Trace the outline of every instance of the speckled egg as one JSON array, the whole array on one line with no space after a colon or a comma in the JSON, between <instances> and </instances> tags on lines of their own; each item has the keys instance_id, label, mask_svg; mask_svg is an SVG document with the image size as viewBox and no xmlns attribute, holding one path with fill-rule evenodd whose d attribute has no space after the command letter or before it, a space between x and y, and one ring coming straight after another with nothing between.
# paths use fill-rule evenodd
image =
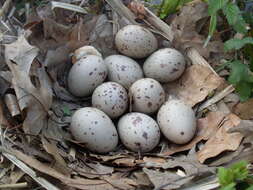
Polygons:
<instances>
[{"instance_id":1,"label":"speckled egg","mask_svg":"<svg viewBox=\"0 0 253 190\"><path fill-rule=\"evenodd\" d=\"M110 118L114 118L118 117L123 114L126 110L128 106L128 96L127 92L124 87L123 88L120 84L113 82L106 82L97 87L93 93L92 98L92 106L97 108L101 110L107 114Z\"/></svg>"},{"instance_id":2,"label":"speckled egg","mask_svg":"<svg viewBox=\"0 0 253 190\"><path fill-rule=\"evenodd\" d=\"M157 116L157 121L159 125L162 132L167 139L177 144L184 144L189 142L193 137L195 133L196 129L196 120L194 112L191 107L187 105L183 102L179 100L170 100L165 103L160 109Z\"/></svg>"},{"instance_id":3,"label":"speckled egg","mask_svg":"<svg viewBox=\"0 0 253 190\"><path fill-rule=\"evenodd\" d=\"M112 56L108 56L105 60L105 64L107 65L108 71L108 79L111 81L116 82L128 89L135 81L141 78L143 78L143 72L139 64L134 60L128 57L121 55L110 55Z\"/></svg>"},{"instance_id":4,"label":"speckled egg","mask_svg":"<svg viewBox=\"0 0 253 190\"><path fill-rule=\"evenodd\" d=\"M74 138L78 141L85 144L86 147L92 151L100 153L106 153L114 150L117 145L118 141L118 135L115 127L113 123L109 117L103 112L100 110L96 108L89 107L85 107L78 110L73 114L70 127L71 132Z\"/></svg>"},{"instance_id":5,"label":"speckled egg","mask_svg":"<svg viewBox=\"0 0 253 190\"><path fill-rule=\"evenodd\" d=\"M165 100L165 92L160 83L153 79L149 78L142 78L144 79L140 79L137 81L130 87L129 92L130 99L132 100L132 110L138 112L146 113L147 114L151 114L157 111L164 102Z\"/></svg>"},{"instance_id":6,"label":"speckled egg","mask_svg":"<svg viewBox=\"0 0 253 190\"><path fill-rule=\"evenodd\" d=\"M149 116L141 113L133 112L134 113L129 113L121 117L118 123L117 127L119 136L123 144L129 149L136 152L146 152L150 151L155 148L158 144L160 140L160 130L156 121Z\"/></svg>"},{"instance_id":7,"label":"speckled egg","mask_svg":"<svg viewBox=\"0 0 253 190\"><path fill-rule=\"evenodd\" d=\"M70 92L74 95L79 97L83 97L91 95L95 88L102 83L106 79L107 75L107 68L103 60L100 56L92 55L87 55L75 63L70 70L68 77L68 88Z\"/></svg>"},{"instance_id":8,"label":"speckled egg","mask_svg":"<svg viewBox=\"0 0 253 190\"><path fill-rule=\"evenodd\" d=\"M178 51L176 49L168 48L164 48L166 49L161 49L153 53L145 62L143 66L144 73L146 77L149 77L154 79L160 82L169 82L173 81L177 79L181 76L184 71L185 67L185 59L183 55Z\"/></svg>"},{"instance_id":9,"label":"speckled egg","mask_svg":"<svg viewBox=\"0 0 253 190\"><path fill-rule=\"evenodd\" d=\"M115 37L115 43L118 50L118 51L127 56L134 58L144 58L151 54L153 52L158 48L158 43L156 38L150 31L143 27L136 25L128 25L119 30Z\"/></svg>"}]
</instances>

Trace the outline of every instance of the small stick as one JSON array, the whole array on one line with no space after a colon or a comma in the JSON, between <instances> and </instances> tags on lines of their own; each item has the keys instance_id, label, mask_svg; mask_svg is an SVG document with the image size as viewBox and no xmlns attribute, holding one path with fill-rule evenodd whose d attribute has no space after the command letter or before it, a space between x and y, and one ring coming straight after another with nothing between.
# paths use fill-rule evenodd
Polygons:
<instances>
[{"instance_id":1,"label":"small stick","mask_svg":"<svg viewBox=\"0 0 253 190\"><path fill-rule=\"evenodd\" d=\"M215 103L216 103L222 99L226 96L231 93L235 90L233 86L231 85L230 85L216 95L214 96L210 99L205 102L199 107L199 111L201 111L206 108Z\"/></svg>"},{"instance_id":2,"label":"small stick","mask_svg":"<svg viewBox=\"0 0 253 190\"><path fill-rule=\"evenodd\" d=\"M4 184L0 185L0 189L7 188L13 188L17 189L20 188L24 188L28 186L28 183L26 182L21 182L23 183L9 184Z\"/></svg>"},{"instance_id":3,"label":"small stick","mask_svg":"<svg viewBox=\"0 0 253 190\"><path fill-rule=\"evenodd\" d=\"M199 53L195 48L190 48L186 51L188 52L186 53L189 58L191 59L192 63L193 64L197 64L205 66L209 68L215 75L219 76L216 72L211 66Z\"/></svg>"}]
</instances>

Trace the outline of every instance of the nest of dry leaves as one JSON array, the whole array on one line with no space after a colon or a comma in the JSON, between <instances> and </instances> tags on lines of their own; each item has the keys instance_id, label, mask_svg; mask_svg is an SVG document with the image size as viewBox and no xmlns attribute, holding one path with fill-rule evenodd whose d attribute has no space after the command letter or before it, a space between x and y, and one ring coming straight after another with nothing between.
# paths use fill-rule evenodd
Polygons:
<instances>
[{"instance_id":1,"label":"nest of dry leaves","mask_svg":"<svg viewBox=\"0 0 253 190\"><path fill-rule=\"evenodd\" d=\"M227 74L225 70L216 73L213 68L219 64L221 60L227 58L232 55L223 52L222 39L222 31L216 34L207 47L203 48L208 28L207 24L208 17L206 3L195 1L182 7L178 14L172 16L164 22L157 17L148 9L141 4L137 2L109 0L98 3L90 3L86 1L66 1L77 7L69 8L65 5L55 4L46 1L32 8L28 1L24 9L17 9L15 1L5 0L0 12L1 22L0 93L1 151L0 188L48 189L53 190L62 189L94 189L98 190L111 189L127 190L132 189L214 189L219 186L216 174L217 166L228 166L240 160L253 161L252 127L253 123L252 99L244 103L240 103L239 98L232 87L221 77ZM126 24L138 24L146 27L156 34L159 41L159 47L175 47L185 54L188 60L188 66L182 77L176 82L164 84L166 92L175 95L193 107L197 116L197 133L190 143L183 145L178 145L168 142L164 137L156 149L149 153L137 154L129 151L119 144L115 151L103 155L90 152L82 145L72 140L69 130L69 125L72 113L78 108L90 105L90 98L80 99L72 96L66 89L66 77L71 65L71 56L74 50L85 45L91 45L97 48L105 56L118 53L114 45L114 37L117 31Z\"/></svg>"}]
</instances>

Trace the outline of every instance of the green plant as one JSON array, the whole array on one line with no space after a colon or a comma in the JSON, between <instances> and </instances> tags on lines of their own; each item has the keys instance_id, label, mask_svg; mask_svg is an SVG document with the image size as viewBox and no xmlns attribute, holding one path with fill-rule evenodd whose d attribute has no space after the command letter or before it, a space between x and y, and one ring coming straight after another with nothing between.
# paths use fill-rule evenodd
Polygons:
<instances>
[{"instance_id":1,"label":"green plant","mask_svg":"<svg viewBox=\"0 0 253 190\"><path fill-rule=\"evenodd\" d=\"M252 72L253 66L253 57L252 53L253 47L253 40L252 36L247 29L248 28L253 24L253 15L251 11L241 11L242 8L247 6L249 1L242 1L238 2L229 0L208 0L208 13L211 18L210 20L209 33L206 41L204 47L206 46L213 35L216 29L217 25L217 18L218 14L223 14L226 19L228 24L233 30L235 32L243 34L245 37L242 39L231 39L225 42L224 47L225 51L239 51L236 53L244 55L239 58L241 59L236 58L226 63L224 66L228 67L231 71L229 76L228 81L235 86L237 92L240 96L241 101L245 101L251 97L253 93L253 76ZM248 62L250 64L244 64Z\"/></svg>"},{"instance_id":2,"label":"green plant","mask_svg":"<svg viewBox=\"0 0 253 190\"><path fill-rule=\"evenodd\" d=\"M229 168L224 168L222 167L218 168L218 177L220 185L220 190L253 190L253 184L251 183L252 177L249 173L249 171L247 167L248 163L245 161L241 161L237 163L236 163Z\"/></svg>"},{"instance_id":3,"label":"green plant","mask_svg":"<svg viewBox=\"0 0 253 190\"><path fill-rule=\"evenodd\" d=\"M159 17L162 19L166 18L168 15L174 13L178 8L186 3L193 1L191 0L163 0L160 6L159 11Z\"/></svg>"}]
</instances>

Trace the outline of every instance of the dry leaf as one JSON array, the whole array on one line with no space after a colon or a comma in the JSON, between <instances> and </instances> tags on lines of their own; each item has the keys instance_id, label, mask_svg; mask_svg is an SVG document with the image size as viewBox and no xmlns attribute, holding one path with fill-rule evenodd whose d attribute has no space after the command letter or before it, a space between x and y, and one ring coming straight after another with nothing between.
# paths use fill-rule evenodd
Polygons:
<instances>
[{"instance_id":1,"label":"dry leaf","mask_svg":"<svg viewBox=\"0 0 253 190\"><path fill-rule=\"evenodd\" d=\"M253 119L253 108L252 110L253 104L253 98L245 102L242 102L238 104L233 108L233 112L237 115L242 119L246 120Z\"/></svg>"},{"instance_id":2,"label":"dry leaf","mask_svg":"<svg viewBox=\"0 0 253 190\"><path fill-rule=\"evenodd\" d=\"M127 157L123 158L119 158L113 161L113 163L118 164L116 165L121 166L134 167L136 165L135 160L135 158L133 157Z\"/></svg>"},{"instance_id":3,"label":"dry leaf","mask_svg":"<svg viewBox=\"0 0 253 190\"><path fill-rule=\"evenodd\" d=\"M18 40L10 44L6 44L5 47L5 58L6 60L10 60L14 62L18 65L18 70L25 72L27 74L29 73L31 66L32 63L34 59L37 55L39 51L39 50L37 47L33 46L30 45L25 38L24 35L21 35L18 39ZM10 61L6 61L7 63Z\"/></svg>"},{"instance_id":4,"label":"dry leaf","mask_svg":"<svg viewBox=\"0 0 253 190\"><path fill-rule=\"evenodd\" d=\"M186 70L181 78L177 81L170 83L165 84L164 87L166 91L169 95L173 95L177 97L183 101L191 106L193 106L198 103L204 100L210 93L221 85L223 81L223 79L214 74L209 68L202 65L199 65L195 64L186 69Z\"/></svg>"},{"instance_id":5,"label":"dry leaf","mask_svg":"<svg viewBox=\"0 0 253 190\"><path fill-rule=\"evenodd\" d=\"M134 172L133 175L135 180L139 187L140 186L148 186L150 187L152 185L151 182L146 174L142 172L138 171L139 172Z\"/></svg>"},{"instance_id":6,"label":"dry leaf","mask_svg":"<svg viewBox=\"0 0 253 190\"><path fill-rule=\"evenodd\" d=\"M26 133L30 133L36 135L40 132L43 127L47 126L47 113L51 106L52 102L52 90L50 80L44 68L37 68L38 79L39 83L39 87L35 87L32 82L29 75L30 69L36 55L37 57L38 49L34 47L29 45L24 36L20 36L17 41L13 43L6 46L5 52L5 56L6 62L13 75L12 83L18 100L19 106L21 110L27 107L27 113L26 118L23 124L23 128Z\"/></svg>"},{"instance_id":7,"label":"dry leaf","mask_svg":"<svg viewBox=\"0 0 253 190\"><path fill-rule=\"evenodd\" d=\"M194 178L194 176L186 177L181 177L178 175L172 172L166 171L162 172L160 171L143 168L144 173L148 176L150 180L153 184L155 187L155 189L164 190L168 190L175 189L180 187L186 183L190 181Z\"/></svg>"},{"instance_id":8,"label":"dry leaf","mask_svg":"<svg viewBox=\"0 0 253 190\"><path fill-rule=\"evenodd\" d=\"M156 159L149 159L145 158L143 159L144 163L140 166L151 168L161 168L166 170L171 169L173 169L179 167L183 169L187 176L199 174L197 173L207 173L214 172L214 168L209 167L198 162L197 157L195 150L195 147L193 147L189 152L187 156L183 155L176 156L167 158L162 162L161 161L157 162Z\"/></svg>"},{"instance_id":9,"label":"dry leaf","mask_svg":"<svg viewBox=\"0 0 253 190\"><path fill-rule=\"evenodd\" d=\"M55 143L55 142L48 140L44 138L42 138L42 144L45 150L54 158L55 162L53 167L58 171L67 176L70 177L70 170L67 166L66 162L65 161L59 153L59 151Z\"/></svg>"},{"instance_id":10,"label":"dry leaf","mask_svg":"<svg viewBox=\"0 0 253 190\"><path fill-rule=\"evenodd\" d=\"M202 163L203 163L209 158L215 157L216 156L225 151L232 151L236 150L239 146L243 138L243 135L239 133L229 133L228 130L237 127L241 121L240 118L233 114L229 114L224 120L224 122L215 135L209 139L201 150L197 152L198 160Z\"/></svg>"},{"instance_id":11,"label":"dry leaf","mask_svg":"<svg viewBox=\"0 0 253 190\"><path fill-rule=\"evenodd\" d=\"M84 190L90 189L99 190L106 190L104 189L112 190L117 189L107 182L103 180L92 180L81 178L71 178L64 175L54 169L50 167L50 165L45 164L31 157L26 155L19 151L15 150L11 150L12 154L13 154L19 159L31 167L43 173L59 180L64 184L70 187L73 187Z\"/></svg>"},{"instance_id":12,"label":"dry leaf","mask_svg":"<svg viewBox=\"0 0 253 190\"><path fill-rule=\"evenodd\" d=\"M207 140L214 135L217 131L219 127L219 125L224 118L225 116L226 115L220 112L211 112L204 118L198 119L197 124L197 131L195 136L188 144L184 145L169 144L168 148L162 153L160 154L165 155L171 155L175 153L191 149L193 147L199 142L202 140Z\"/></svg>"},{"instance_id":13,"label":"dry leaf","mask_svg":"<svg viewBox=\"0 0 253 190\"><path fill-rule=\"evenodd\" d=\"M182 49L184 50L190 47L193 47L198 50L198 51L203 57L208 58L211 52L222 52L223 50L223 46L222 41L211 41L206 48L203 48L203 45L206 38L204 35L200 35L199 32L203 26L206 22L207 21L203 18L208 18L207 8L207 4L204 2L200 2L193 5L188 5L181 8L180 13L180 14L176 16L173 20L171 24L173 32L175 33L175 35L173 43L176 48ZM201 25L200 19L204 19L202 24ZM200 27L199 29L197 28Z\"/></svg>"}]
</instances>

